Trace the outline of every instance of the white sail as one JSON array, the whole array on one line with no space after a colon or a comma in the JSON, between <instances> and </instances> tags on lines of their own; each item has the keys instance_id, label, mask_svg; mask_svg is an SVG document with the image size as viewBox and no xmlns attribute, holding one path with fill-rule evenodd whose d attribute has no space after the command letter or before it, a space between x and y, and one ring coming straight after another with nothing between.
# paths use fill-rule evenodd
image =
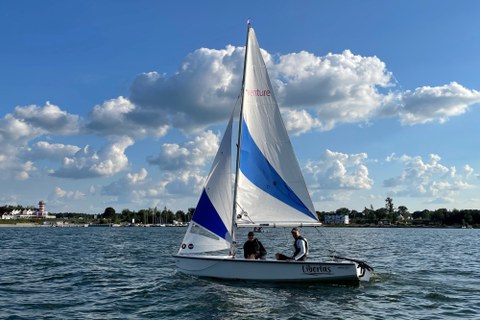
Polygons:
<instances>
[{"instance_id":1,"label":"white sail","mask_svg":"<svg viewBox=\"0 0 480 320\"><path fill-rule=\"evenodd\" d=\"M318 222L312 202L281 116L253 28L249 27L243 98L240 158L240 171L238 179L237 202L238 206L237 213L241 213L242 217L239 223L271 224L276 223L311 223Z\"/></svg>"},{"instance_id":2,"label":"white sail","mask_svg":"<svg viewBox=\"0 0 480 320\"><path fill-rule=\"evenodd\" d=\"M233 114L232 115L226 129L219 148L216 155L211 169L195 211L178 253L201 253L229 249L232 238L232 212L233 210L232 201L231 152L231 146Z\"/></svg>"}]
</instances>

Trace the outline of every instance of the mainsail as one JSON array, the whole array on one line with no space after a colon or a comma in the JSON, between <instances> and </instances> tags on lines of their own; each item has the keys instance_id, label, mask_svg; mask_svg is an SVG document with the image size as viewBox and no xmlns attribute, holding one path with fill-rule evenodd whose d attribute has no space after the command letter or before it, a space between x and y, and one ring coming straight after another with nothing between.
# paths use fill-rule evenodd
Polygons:
<instances>
[{"instance_id":1,"label":"mainsail","mask_svg":"<svg viewBox=\"0 0 480 320\"><path fill-rule=\"evenodd\" d=\"M241 131L240 163L237 192L237 211L242 217L241 223L270 224L290 224L313 223L318 222L311 199L282 119L262 55L253 28L249 27L245 67Z\"/></svg>"}]
</instances>

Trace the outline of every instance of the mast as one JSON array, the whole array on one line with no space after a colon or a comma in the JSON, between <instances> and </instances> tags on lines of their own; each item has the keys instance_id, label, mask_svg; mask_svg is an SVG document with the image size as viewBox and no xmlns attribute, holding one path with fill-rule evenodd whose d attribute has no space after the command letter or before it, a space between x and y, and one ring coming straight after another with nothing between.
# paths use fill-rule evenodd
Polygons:
<instances>
[{"instance_id":1,"label":"mast","mask_svg":"<svg viewBox=\"0 0 480 320\"><path fill-rule=\"evenodd\" d=\"M236 163L235 176L234 189L233 204L232 227L232 239L230 251L231 256L235 257L236 253L236 223L237 209L236 203L237 199L238 179L239 170L240 164L240 150L241 142L242 124L243 116L244 100L245 80L245 76L247 63L248 49L249 38L249 34L251 27L250 21L248 18L247 23L247 33L245 49L244 63L242 83L241 90L241 104L239 118L238 139L236 147L237 150L236 155Z\"/></svg>"}]
</instances>

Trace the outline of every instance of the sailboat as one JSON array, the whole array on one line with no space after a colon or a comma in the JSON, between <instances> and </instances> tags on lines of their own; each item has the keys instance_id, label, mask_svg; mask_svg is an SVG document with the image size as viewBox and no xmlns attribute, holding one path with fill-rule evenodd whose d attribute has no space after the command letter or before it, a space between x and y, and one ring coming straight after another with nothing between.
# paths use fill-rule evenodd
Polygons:
<instances>
[{"instance_id":1,"label":"sailboat","mask_svg":"<svg viewBox=\"0 0 480 320\"><path fill-rule=\"evenodd\" d=\"M240 114L237 118L232 113L194 213L178 252L175 256L177 271L193 276L232 280L277 281L286 282L349 282L368 281L373 271L364 261L333 256L323 261L304 261L252 260L244 259L242 255L237 256L237 228L242 227L316 227L321 225L316 214L302 174L281 115L253 27L248 22L246 48L242 81ZM238 118L238 140L232 153L233 121ZM234 170L235 178L231 178Z\"/></svg>"}]
</instances>

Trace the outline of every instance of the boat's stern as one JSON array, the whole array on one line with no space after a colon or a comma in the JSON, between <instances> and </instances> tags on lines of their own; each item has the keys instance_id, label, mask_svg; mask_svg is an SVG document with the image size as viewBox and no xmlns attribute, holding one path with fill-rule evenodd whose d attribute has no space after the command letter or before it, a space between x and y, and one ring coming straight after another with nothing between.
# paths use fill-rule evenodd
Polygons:
<instances>
[{"instance_id":1,"label":"boat's stern","mask_svg":"<svg viewBox=\"0 0 480 320\"><path fill-rule=\"evenodd\" d=\"M360 281L364 281L366 282L370 281L370 278L373 274L373 268L372 268L366 264L361 262L360 263L356 262L355 262L357 274L357 278L358 277Z\"/></svg>"},{"instance_id":2,"label":"boat's stern","mask_svg":"<svg viewBox=\"0 0 480 320\"><path fill-rule=\"evenodd\" d=\"M357 276L360 281L368 282L373 274L374 273L374 269L365 262L360 260L353 259L332 255L333 260L339 262L345 262L352 263L352 261L355 265Z\"/></svg>"}]
</instances>

